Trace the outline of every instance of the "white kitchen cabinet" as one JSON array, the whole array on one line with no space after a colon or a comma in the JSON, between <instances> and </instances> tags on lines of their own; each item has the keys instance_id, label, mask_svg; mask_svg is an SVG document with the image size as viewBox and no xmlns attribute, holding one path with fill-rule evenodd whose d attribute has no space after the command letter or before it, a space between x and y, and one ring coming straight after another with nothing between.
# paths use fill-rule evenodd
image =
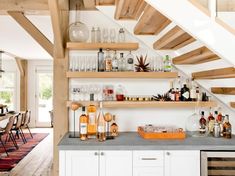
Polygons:
<instances>
[{"instance_id":1,"label":"white kitchen cabinet","mask_svg":"<svg viewBox=\"0 0 235 176\"><path fill-rule=\"evenodd\" d=\"M101 151L100 154L100 176L132 176L132 151Z\"/></svg>"},{"instance_id":2,"label":"white kitchen cabinet","mask_svg":"<svg viewBox=\"0 0 235 176\"><path fill-rule=\"evenodd\" d=\"M65 175L60 175L63 176L99 176L98 172L99 170L99 159L98 152L96 151L66 151L65 156Z\"/></svg>"},{"instance_id":3,"label":"white kitchen cabinet","mask_svg":"<svg viewBox=\"0 0 235 176\"><path fill-rule=\"evenodd\" d=\"M165 151L165 176L200 176L200 151L188 151L183 150L179 151Z\"/></svg>"},{"instance_id":4,"label":"white kitchen cabinet","mask_svg":"<svg viewBox=\"0 0 235 176\"><path fill-rule=\"evenodd\" d=\"M123 175L128 176L132 176L132 151L84 151L76 150L78 151L73 150L75 151L60 151L60 176L118 176Z\"/></svg>"}]
</instances>

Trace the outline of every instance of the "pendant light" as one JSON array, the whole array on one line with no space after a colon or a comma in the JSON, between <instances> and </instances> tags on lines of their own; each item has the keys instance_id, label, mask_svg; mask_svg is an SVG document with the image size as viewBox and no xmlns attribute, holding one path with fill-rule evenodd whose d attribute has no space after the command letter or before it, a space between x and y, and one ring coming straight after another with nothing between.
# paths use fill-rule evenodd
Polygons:
<instances>
[{"instance_id":1,"label":"pendant light","mask_svg":"<svg viewBox=\"0 0 235 176\"><path fill-rule=\"evenodd\" d=\"M5 72L2 68L2 54L5 52L0 50L0 79L2 77L2 73Z\"/></svg>"}]
</instances>

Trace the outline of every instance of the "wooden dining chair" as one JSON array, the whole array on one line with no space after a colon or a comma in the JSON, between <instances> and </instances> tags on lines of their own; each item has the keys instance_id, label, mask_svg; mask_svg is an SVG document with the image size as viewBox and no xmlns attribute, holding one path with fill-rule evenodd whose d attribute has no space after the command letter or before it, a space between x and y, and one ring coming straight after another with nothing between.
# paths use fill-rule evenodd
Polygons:
<instances>
[{"instance_id":1,"label":"wooden dining chair","mask_svg":"<svg viewBox=\"0 0 235 176\"><path fill-rule=\"evenodd\" d=\"M22 124L23 117L21 113L20 113L15 116L16 118L16 124L14 125L13 126L11 130L13 132L15 132L15 136L19 137L18 138L19 140L20 136L23 142L24 143L26 143L27 142L25 137L23 133L22 132L21 126Z\"/></svg>"},{"instance_id":2,"label":"wooden dining chair","mask_svg":"<svg viewBox=\"0 0 235 176\"><path fill-rule=\"evenodd\" d=\"M18 148L18 146L15 140L11 131L12 128L15 120L15 116L11 116L9 119L9 120L5 128L3 128L0 132L0 141L7 155L8 156L9 156L4 143L2 139L3 134L4 135L8 135L11 140L12 140L13 144L16 148L17 150Z\"/></svg>"},{"instance_id":3,"label":"wooden dining chair","mask_svg":"<svg viewBox=\"0 0 235 176\"><path fill-rule=\"evenodd\" d=\"M33 137L33 136L30 130L29 126L31 118L31 111L29 110L27 110L25 114L24 124L22 125L21 126L22 131L24 129L28 129L29 132L31 136L32 139Z\"/></svg>"}]
</instances>

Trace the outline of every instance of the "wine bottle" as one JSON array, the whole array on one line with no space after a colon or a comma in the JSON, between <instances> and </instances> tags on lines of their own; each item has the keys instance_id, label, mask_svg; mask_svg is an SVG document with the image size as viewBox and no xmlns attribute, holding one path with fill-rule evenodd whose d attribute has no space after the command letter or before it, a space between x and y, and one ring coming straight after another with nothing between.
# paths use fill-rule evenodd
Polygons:
<instances>
[{"instance_id":1,"label":"wine bottle","mask_svg":"<svg viewBox=\"0 0 235 176\"><path fill-rule=\"evenodd\" d=\"M96 113L97 111L96 106L92 103L94 100L94 94L90 94L90 98L91 104L87 107L88 123L88 138L95 138L96 132Z\"/></svg>"},{"instance_id":2,"label":"wine bottle","mask_svg":"<svg viewBox=\"0 0 235 176\"><path fill-rule=\"evenodd\" d=\"M100 141L101 142L106 140L106 123L104 118L102 102L100 102L100 106L98 118L97 123L97 137L98 141Z\"/></svg>"},{"instance_id":3,"label":"wine bottle","mask_svg":"<svg viewBox=\"0 0 235 176\"><path fill-rule=\"evenodd\" d=\"M82 109L82 113L79 119L79 126L80 136L80 140L85 141L83 140L87 140L88 136L88 128L87 130L88 126L88 118L85 112L85 106L83 106Z\"/></svg>"},{"instance_id":4,"label":"wine bottle","mask_svg":"<svg viewBox=\"0 0 235 176\"><path fill-rule=\"evenodd\" d=\"M100 47L98 54L98 72L104 72L104 53Z\"/></svg>"}]
</instances>

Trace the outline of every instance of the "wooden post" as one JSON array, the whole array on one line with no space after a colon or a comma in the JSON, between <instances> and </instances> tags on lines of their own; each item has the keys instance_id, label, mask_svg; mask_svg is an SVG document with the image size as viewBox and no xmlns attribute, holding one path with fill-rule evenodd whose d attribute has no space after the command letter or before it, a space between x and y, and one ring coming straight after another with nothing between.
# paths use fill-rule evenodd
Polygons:
<instances>
[{"instance_id":1,"label":"wooden post","mask_svg":"<svg viewBox=\"0 0 235 176\"><path fill-rule=\"evenodd\" d=\"M62 138L68 131L68 109L66 105L66 100L68 100L68 78L66 78L67 65L68 59L58 59L54 58L54 75L53 84L54 88L53 103L54 126L54 153L53 160L54 158L53 165L53 174L54 176L58 176L59 174L59 153L57 145ZM66 57L68 57L68 52L66 52Z\"/></svg>"},{"instance_id":2,"label":"wooden post","mask_svg":"<svg viewBox=\"0 0 235 176\"><path fill-rule=\"evenodd\" d=\"M15 60L17 64L17 66L20 72L20 111L24 111L27 110L27 92L28 94L27 87L27 82L28 70L27 68L28 64L27 60L21 59L16 57Z\"/></svg>"}]
</instances>

